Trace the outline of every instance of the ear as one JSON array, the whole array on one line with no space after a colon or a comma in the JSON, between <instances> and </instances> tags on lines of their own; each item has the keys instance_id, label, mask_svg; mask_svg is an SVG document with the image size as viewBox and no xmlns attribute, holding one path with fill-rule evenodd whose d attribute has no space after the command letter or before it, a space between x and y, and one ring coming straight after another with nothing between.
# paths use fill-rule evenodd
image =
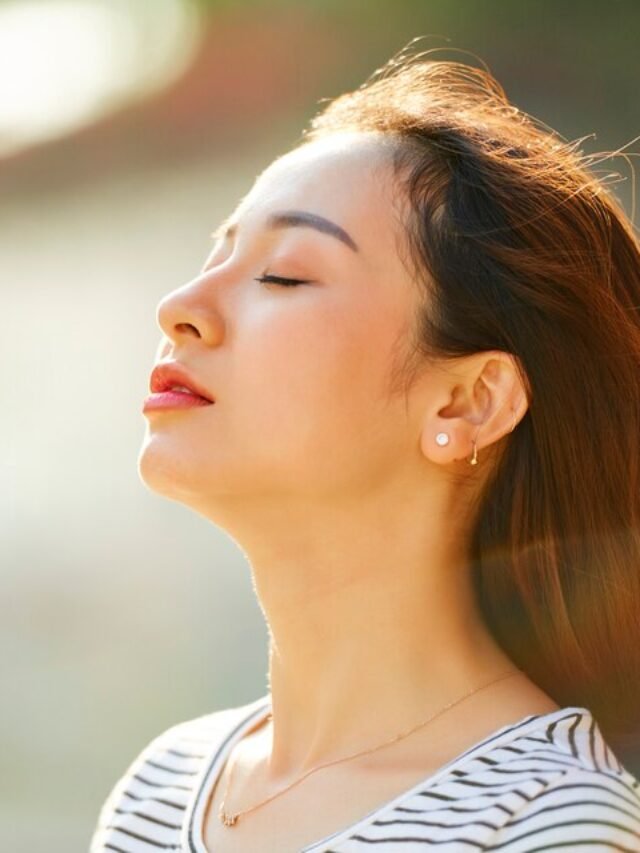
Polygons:
<instances>
[{"instance_id":1,"label":"ear","mask_svg":"<svg viewBox=\"0 0 640 853\"><path fill-rule=\"evenodd\" d=\"M484 351L472 355L444 361L442 373L434 380L434 393L429 411L424 420L420 443L423 453L430 461L445 464L472 457L475 443L477 453L512 431L528 409L527 393L517 366L516 357L509 353L500 351ZM441 432L447 435L449 441L443 444L435 439Z\"/></svg>"}]
</instances>

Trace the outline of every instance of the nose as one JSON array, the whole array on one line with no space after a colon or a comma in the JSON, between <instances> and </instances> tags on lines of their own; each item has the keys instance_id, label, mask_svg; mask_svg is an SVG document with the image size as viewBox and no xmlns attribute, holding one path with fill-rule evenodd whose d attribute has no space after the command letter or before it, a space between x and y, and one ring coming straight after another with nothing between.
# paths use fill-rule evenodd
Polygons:
<instances>
[{"instance_id":1,"label":"nose","mask_svg":"<svg viewBox=\"0 0 640 853\"><path fill-rule=\"evenodd\" d=\"M156 310L156 321L162 332L175 344L190 338L198 338L210 345L215 344L220 335L221 319L210 293L205 296L202 290L204 275L164 296L159 303Z\"/></svg>"}]
</instances>

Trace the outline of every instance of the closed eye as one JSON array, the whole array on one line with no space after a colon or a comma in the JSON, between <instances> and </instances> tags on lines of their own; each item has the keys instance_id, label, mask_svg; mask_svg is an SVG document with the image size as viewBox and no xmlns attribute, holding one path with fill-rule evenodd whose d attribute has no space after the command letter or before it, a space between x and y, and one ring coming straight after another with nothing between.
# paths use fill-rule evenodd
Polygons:
<instances>
[{"instance_id":1,"label":"closed eye","mask_svg":"<svg viewBox=\"0 0 640 853\"><path fill-rule=\"evenodd\" d=\"M305 280L300 280L272 275L264 275L253 279L266 284L271 283L287 286L294 286L309 283Z\"/></svg>"}]
</instances>

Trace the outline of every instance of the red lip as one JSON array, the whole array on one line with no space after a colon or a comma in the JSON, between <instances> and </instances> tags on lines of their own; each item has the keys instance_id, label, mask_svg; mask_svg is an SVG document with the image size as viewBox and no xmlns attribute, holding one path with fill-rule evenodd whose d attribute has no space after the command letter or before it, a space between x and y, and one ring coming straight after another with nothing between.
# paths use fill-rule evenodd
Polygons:
<instances>
[{"instance_id":1,"label":"red lip","mask_svg":"<svg viewBox=\"0 0 640 853\"><path fill-rule=\"evenodd\" d=\"M180 385L186 387L196 395L211 403L215 402L211 394L192 378L186 369L177 362L163 362L155 366L151 374L149 388L152 393L161 393L170 390L173 386Z\"/></svg>"}]
</instances>

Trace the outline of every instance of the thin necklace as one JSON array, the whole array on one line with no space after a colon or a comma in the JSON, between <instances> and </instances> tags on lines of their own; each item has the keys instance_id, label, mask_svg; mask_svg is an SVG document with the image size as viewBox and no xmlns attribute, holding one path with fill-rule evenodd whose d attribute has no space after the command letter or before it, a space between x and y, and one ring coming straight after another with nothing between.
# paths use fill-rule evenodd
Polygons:
<instances>
[{"instance_id":1,"label":"thin necklace","mask_svg":"<svg viewBox=\"0 0 640 853\"><path fill-rule=\"evenodd\" d=\"M292 783L264 800L246 809L233 814L225 812L225 805L228 795L234 765L230 766L225 792L219 810L219 818L224 826L232 827L236 824L240 816L249 813L284 793L312 773L327 766L346 761L365 754L372 752L406 737L470 696L479 691L486 688L500 680L522 672L520 669L512 669L468 692L456 700L446 705L426 720L420 723L409 730L394 737L375 747L356 752L345 757L326 762L308 771ZM272 716L271 711L265 720L268 721Z\"/></svg>"}]
</instances>

